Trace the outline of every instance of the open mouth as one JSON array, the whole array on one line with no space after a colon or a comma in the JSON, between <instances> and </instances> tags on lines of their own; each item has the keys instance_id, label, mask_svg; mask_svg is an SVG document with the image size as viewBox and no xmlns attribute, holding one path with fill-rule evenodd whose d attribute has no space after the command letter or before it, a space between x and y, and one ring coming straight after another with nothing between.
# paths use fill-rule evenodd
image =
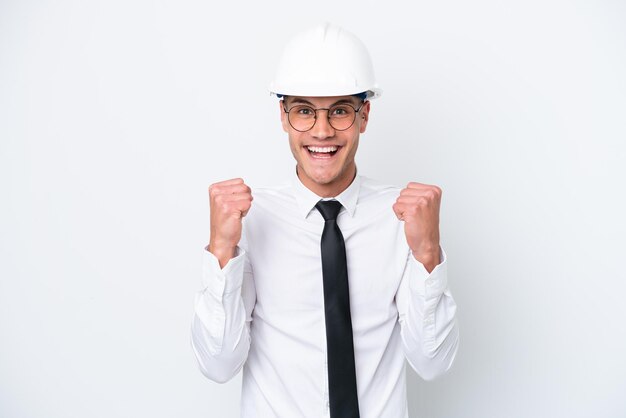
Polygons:
<instances>
[{"instance_id":1,"label":"open mouth","mask_svg":"<svg viewBox=\"0 0 626 418\"><path fill-rule=\"evenodd\" d=\"M339 146L326 146L322 147L312 146L305 146L311 156L314 158L330 158L337 153Z\"/></svg>"}]
</instances>

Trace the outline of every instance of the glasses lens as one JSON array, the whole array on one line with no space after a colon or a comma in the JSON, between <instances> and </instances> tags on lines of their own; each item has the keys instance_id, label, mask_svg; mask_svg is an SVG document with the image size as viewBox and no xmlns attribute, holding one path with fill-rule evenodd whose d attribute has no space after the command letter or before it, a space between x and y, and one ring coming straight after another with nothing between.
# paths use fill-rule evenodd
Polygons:
<instances>
[{"instance_id":1,"label":"glasses lens","mask_svg":"<svg viewBox=\"0 0 626 418\"><path fill-rule=\"evenodd\" d=\"M334 106L329 109L328 117L331 125L334 129L339 130L345 130L351 127L355 119L356 113L355 109L349 105L345 104Z\"/></svg>"},{"instance_id":2,"label":"glasses lens","mask_svg":"<svg viewBox=\"0 0 626 418\"><path fill-rule=\"evenodd\" d=\"M329 122L333 129L338 130L346 130L351 127L355 120L357 111L353 107L347 104L340 104L327 109L317 109L317 111L324 110L328 112L327 117ZM315 125L316 119L316 109L306 105L295 105L287 112L289 123L295 130L303 132L311 129Z\"/></svg>"},{"instance_id":3,"label":"glasses lens","mask_svg":"<svg viewBox=\"0 0 626 418\"><path fill-rule=\"evenodd\" d=\"M289 110L288 115L289 122L293 128L299 131L306 131L312 128L315 123L315 110L309 106L301 105L296 105Z\"/></svg>"}]
</instances>

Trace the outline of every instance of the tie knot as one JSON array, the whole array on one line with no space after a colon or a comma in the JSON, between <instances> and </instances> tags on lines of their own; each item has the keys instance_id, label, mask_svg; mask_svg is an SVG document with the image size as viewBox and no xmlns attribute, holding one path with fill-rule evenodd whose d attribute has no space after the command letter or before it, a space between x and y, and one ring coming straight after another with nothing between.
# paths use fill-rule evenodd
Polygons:
<instances>
[{"instance_id":1,"label":"tie knot","mask_svg":"<svg viewBox=\"0 0 626 418\"><path fill-rule=\"evenodd\" d=\"M342 207L342 205L339 201L333 200L324 201L320 200L316 205L316 207L323 217L325 221L336 220L337 217Z\"/></svg>"}]
</instances>

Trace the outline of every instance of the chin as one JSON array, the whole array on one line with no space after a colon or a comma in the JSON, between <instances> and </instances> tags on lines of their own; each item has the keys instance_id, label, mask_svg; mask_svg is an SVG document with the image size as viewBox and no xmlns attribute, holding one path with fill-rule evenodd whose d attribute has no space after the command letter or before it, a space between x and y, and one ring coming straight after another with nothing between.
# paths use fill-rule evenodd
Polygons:
<instances>
[{"instance_id":1,"label":"chin","mask_svg":"<svg viewBox=\"0 0 626 418\"><path fill-rule=\"evenodd\" d=\"M332 183L337 180L337 176L338 177L336 173L312 173L308 172L310 173L306 173L309 178L317 184L322 185L327 185Z\"/></svg>"}]
</instances>

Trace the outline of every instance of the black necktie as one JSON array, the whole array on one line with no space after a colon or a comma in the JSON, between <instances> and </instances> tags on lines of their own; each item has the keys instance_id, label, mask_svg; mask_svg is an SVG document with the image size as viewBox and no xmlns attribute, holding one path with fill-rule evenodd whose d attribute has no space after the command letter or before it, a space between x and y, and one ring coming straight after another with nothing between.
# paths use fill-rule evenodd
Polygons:
<instances>
[{"instance_id":1,"label":"black necktie","mask_svg":"<svg viewBox=\"0 0 626 418\"><path fill-rule=\"evenodd\" d=\"M359 414L355 368L352 325L351 320L346 254L343 236L337 224L336 219L342 206L339 201L319 201L316 207L325 220L321 241L321 250L327 347L330 414L332 418L358 418Z\"/></svg>"}]
</instances>

